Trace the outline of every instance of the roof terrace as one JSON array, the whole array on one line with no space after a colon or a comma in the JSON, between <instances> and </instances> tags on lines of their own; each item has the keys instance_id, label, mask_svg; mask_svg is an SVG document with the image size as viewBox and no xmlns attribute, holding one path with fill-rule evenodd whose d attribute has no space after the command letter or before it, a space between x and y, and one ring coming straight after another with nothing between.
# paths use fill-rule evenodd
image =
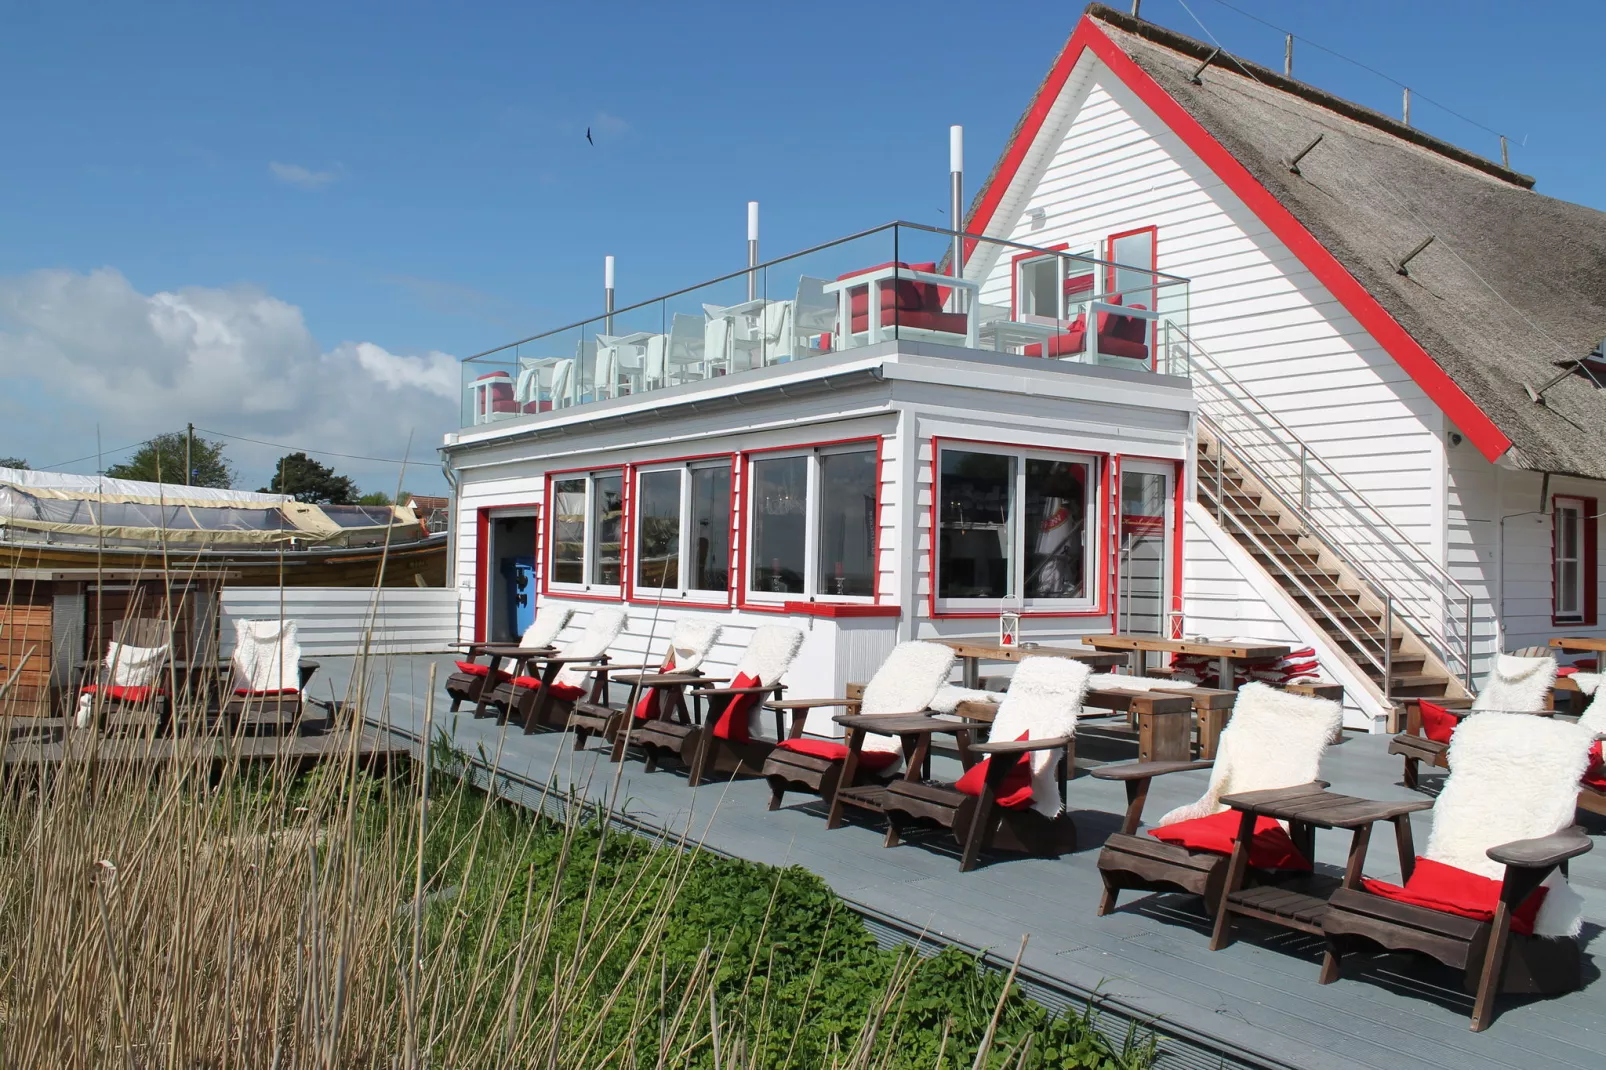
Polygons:
<instances>
[{"instance_id":1,"label":"roof terrace","mask_svg":"<svg viewBox=\"0 0 1606 1070\"><path fill-rule=\"evenodd\" d=\"M472 356L463 362L462 427L469 428L509 421L532 422L548 414L617 398L715 380L892 340L914 339L986 353L1011 354L1182 377L1188 373L1184 346L1188 309L1188 281L1153 270L918 224L895 222ZM951 249L963 242L962 272L953 273Z\"/></svg>"}]
</instances>

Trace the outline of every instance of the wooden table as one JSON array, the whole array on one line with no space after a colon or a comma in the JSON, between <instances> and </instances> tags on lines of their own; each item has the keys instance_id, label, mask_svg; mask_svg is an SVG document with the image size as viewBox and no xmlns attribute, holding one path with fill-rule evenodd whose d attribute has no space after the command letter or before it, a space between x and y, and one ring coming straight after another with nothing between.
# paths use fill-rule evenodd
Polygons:
<instances>
[{"instance_id":1,"label":"wooden table","mask_svg":"<svg viewBox=\"0 0 1606 1070\"><path fill-rule=\"evenodd\" d=\"M1352 833L1344 884L1358 885L1374 822L1389 820L1394 824L1402 881L1410 876L1415 857L1409 814L1433 807L1433 801L1381 802L1327 791L1325 783L1315 782L1294 787L1241 793L1221 797L1221 802L1239 812L1241 818L1223 889L1223 898L1217 913L1210 948L1218 951L1230 941L1231 916L1236 913L1288 928L1320 936L1328 899L1341 884L1337 879L1313 874L1285 883L1243 888L1255 822L1261 815L1288 822L1295 846L1308 858L1313 858L1314 829L1349 829Z\"/></svg>"},{"instance_id":2,"label":"wooden table","mask_svg":"<svg viewBox=\"0 0 1606 1070\"><path fill-rule=\"evenodd\" d=\"M1093 652L1077 647L1035 645L1028 647L1005 647L972 640L937 640L940 644L948 646L955 651L962 663L962 686L973 689L979 686L979 663L984 660L1010 662L1018 662L1027 657L1039 656L1067 658L1080 661L1096 669L1117 668L1125 659L1124 655Z\"/></svg>"},{"instance_id":3,"label":"wooden table","mask_svg":"<svg viewBox=\"0 0 1606 1070\"><path fill-rule=\"evenodd\" d=\"M1236 697L1236 693L1204 688L1143 690L1115 687L1089 689L1084 695L1083 706L1126 715L1137 731L1140 761L1185 761L1192 757L1192 727L1189 714L1197 718L1199 758L1214 758L1220 735ZM997 704L986 702L961 702L955 711L958 716L991 724L996 716Z\"/></svg>"},{"instance_id":4,"label":"wooden table","mask_svg":"<svg viewBox=\"0 0 1606 1070\"><path fill-rule=\"evenodd\" d=\"M1115 634L1083 637L1082 643L1102 651L1124 651L1132 658L1132 671L1137 675L1143 675L1145 653L1160 652L1201 656L1217 659L1217 687L1233 690L1235 663L1274 660L1291 654L1292 646L1285 644L1196 641L1167 639L1157 636Z\"/></svg>"}]
</instances>

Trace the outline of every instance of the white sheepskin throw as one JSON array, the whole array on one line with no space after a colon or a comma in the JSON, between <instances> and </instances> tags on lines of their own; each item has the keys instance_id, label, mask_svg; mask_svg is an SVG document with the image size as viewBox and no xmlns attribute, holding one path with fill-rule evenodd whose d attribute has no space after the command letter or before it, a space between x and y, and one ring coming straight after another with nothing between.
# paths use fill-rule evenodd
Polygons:
<instances>
[{"instance_id":1,"label":"white sheepskin throw","mask_svg":"<svg viewBox=\"0 0 1606 1070\"><path fill-rule=\"evenodd\" d=\"M1027 657L1020 662L991 727L989 738L995 742L1015 741L1024 733L1030 741L1063 736L1073 736L1091 671L1086 664L1071 659L1048 657ZM1056 764L1062 752L1056 749L1032 752L1030 758L1032 773L1032 807L1049 819L1058 816L1063 808L1055 772Z\"/></svg>"},{"instance_id":2,"label":"white sheepskin throw","mask_svg":"<svg viewBox=\"0 0 1606 1070\"><path fill-rule=\"evenodd\" d=\"M945 684L937 690L927 708L936 713L951 714L956 712L960 704L970 702L997 704L1004 698L1003 692L964 688L956 685Z\"/></svg>"},{"instance_id":3,"label":"white sheepskin throw","mask_svg":"<svg viewBox=\"0 0 1606 1070\"><path fill-rule=\"evenodd\" d=\"M676 621L670 644L674 672L690 672L698 670L713 648L722 630L722 626L713 621L695 618L682 618Z\"/></svg>"},{"instance_id":4,"label":"white sheepskin throw","mask_svg":"<svg viewBox=\"0 0 1606 1070\"><path fill-rule=\"evenodd\" d=\"M1556 677L1557 663L1553 657L1522 657L1500 654L1471 707L1475 711L1534 713L1544 709Z\"/></svg>"},{"instance_id":5,"label":"white sheepskin throw","mask_svg":"<svg viewBox=\"0 0 1606 1070\"><path fill-rule=\"evenodd\" d=\"M1096 673L1090 676L1088 687L1093 690L1118 689L1141 691L1169 691L1186 692L1195 690L1199 685L1194 681L1183 678L1175 679L1137 676L1128 674Z\"/></svg>"},{"instance_id":6,"label":"white sheepskin throw","mask_svg":"<svg viewBox=\"0 0 1606 1070\"><path fill-rule=\"evenodd\" d=\"M232 659L236 677L236 686L256 691L298 691L300 684L299 666L301 655L297 622L293 620L270 619L242 620L235 621L236 644Z\"/></svg>"},{"instance_id":7,"label":"white sheepskin throw","mask_svg":"<svg viewBox=\"0 0 1606 1070\"><path fill-rule=\"evenodd\" d=\"M530 649L539 649L553 645L557 638L572 616L573 611L571 607L559 605L547 605L538 608L536 615L530 626L525 630L519 642L519 646Z\"/></svg>"},{"instance_id":8,"label":"white sheepskin throw","mask_svg":"<svg viewBox=\"0 0 1606 1070\"><path fill-rule=\"evenodd\" d=\"M165 662L168 646L146 648L113 642L108 642L105 664L112 685L128 687L150 686L155 683L157 674Z\"/></svg>"},{"instance_id":9,"label":"white sheepskin throw","mask_svg":"<svg viewBox=\"0 0 1606 1070\"><path fill-rule=\"evenodd\" d=\"M1593 696L1592 700L1580 716L1577 723L1597 734L1606 734L1606 689L1599 688L1603 675L1590 673L1577 673L1572 677L1582 693Z\"/></svg>"},{"instance_id":10,"label":"white sheepskin throw","mask_svg":"<svg viewBox=\"0 0 1606 1070\"><path fill-rule=\"evenodd\" d=\"M1526 715L1489 712L1467 718L1454 732L1448 754L1451 772L1433 810L1433 825L1423 857L1497 880L1503 879L1505 867L1486 856L1487 849L1511 842L1551 835L1574 824L1579 779L1585 772L1594 733L1580 725ZM1581 928L1583 902L1557 871L1544 883L1549 889L1535 922L1535 934L1546 936L1576 936Z\"/></svg>"},{"instance_id":11,"label":"white sheepskin throw","mask_svg":"<svg viewBox=\"0 0 1606 1070\"><path fill-rule=\"evenodd\" d=\"M1171 811L1157 822L1162 826L1214 814L1227 809L1218 801L1222 795L1297 786L1317 779L1321 759L1329 743L1342 728L1342 709L1338 702L1287 693L1256 681L1240 687L1229 723L1221 735L1207 790L1198 801Z\"/></svg>"},{"instance_id":12,"label":"white sheepskin throw","mask_svg":"<svg viewBox=\"0 0 1606 1070\"><path fill-rule=\"evenodd\" d=\"M858 712L865 715L908 714L926 711L951 672L956 655L952 649L942 644L924 641L910 641L897 644L866 685ZM869 732L863 745L865 750L902 754L898 737Z\"/></svg>"},{"instance_id":13,"label":"white sheepskin throw","mask_svg":"<svg viewBox=\"0 0 1606 1070\"><path fill-rule=\"evenodd\" d=\"M605 654L627 624L627 616L623 610L607 607L594 611L581 637L561 647L559 652L566 657L598 658ZM579 665L565 665L558 673L554 682L572 687L582 688L592 673L592 669Z\"/></svg>"},{"instance_id":14,"label":"white sheepskin throw","mask_svg":"<svg viewBox=\"0 0 1606 1070\"><path fill-rule=\"evenodd\" d=\"M745 674L757 677L762 685L772 685L780 681L789 669L805 638L799 629L781 625L764 625L755 630L742 657L732 673L732 679ZM749 711L749 737L763 737L763 703L755 703Z\"/></svg>"}]
</instances>

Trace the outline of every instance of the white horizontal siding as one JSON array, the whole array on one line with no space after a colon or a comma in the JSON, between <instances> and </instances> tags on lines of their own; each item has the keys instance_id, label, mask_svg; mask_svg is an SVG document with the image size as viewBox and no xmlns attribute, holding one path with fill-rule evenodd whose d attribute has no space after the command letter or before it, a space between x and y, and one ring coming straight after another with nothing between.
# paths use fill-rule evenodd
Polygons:
<instances>
[{"instance_id":1,"label":"white horizontal siding","mask_svg":"<svg viewBox=\"0 0 1606 1070\"><path fill-rule=\"evenodd\" d=\"M402 588L232 587L221 592L221 652L226 656L233 652L236 619L289 619L297 622L299 640L306 656L354 655L366 650L374 654L444 651L457 637L459 595L455 589L427 588Z\"/></svg>"}]
</instances>

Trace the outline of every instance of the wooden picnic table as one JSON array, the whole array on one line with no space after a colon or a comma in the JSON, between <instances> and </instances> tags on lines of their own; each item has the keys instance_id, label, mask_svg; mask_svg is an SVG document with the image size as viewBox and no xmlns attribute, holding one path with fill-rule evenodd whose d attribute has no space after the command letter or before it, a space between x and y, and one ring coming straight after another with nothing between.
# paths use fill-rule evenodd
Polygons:
<instances>
[{"instance_id":1,"label":"wooden picnic table","mask_svg":"<svg viewBox=\"0 0 1606 1070\"><path fill-rule=\"evenodd\" d=\"M1125 715L1137 731L1140 761L1183 761L1192 757L1192 713L1197 721L1198 756L1203 759L1214 758L1221 732L1227 722L1236 693L1206 688L1139 689L1116 687L1089 688L1083 699L1084 707ZM961 702L955 710L956 715L972 720L991 723L996 715L997 705L989 702Z\"/></svg>"},{"instance_id":2,"label":"wooden picnic table","mask_svg":"<svg viewBox=\"0 0 1606 1070\"><path fill-rule=\"evenodd\" d=\"M1606 637L1557 637L1549 640L1549 646L1567 652L1606 652Z\"/></svg>"},{"instance_id":3,"label":"wooden picnic table","mask_svg":"<svg viewBox=\"0 0 1606 1070\"><path fill-rule=\"evenodd\" d=\"M1080 661L1096 669L1114 668L1126 659L1121 655L1097 652L1075 647L1033 644L1029 646L1005 647L974 640L936 640L955 651L962 663L962 686L973 689L978 687L980 682L979 663L985 661L1019 662L1027 657L1040 656L1067 658Z\"/></svg>"},{"instance_id":4,"label":"wooden picnic table","mask_svg":"<svg viewBox=\"0 0 1606 1070\"><path fill-rule=\"evenodd\" d=\"M1272 643L1214 642L1206 640L1173 640L1157 636L1114 634L1108 635L1084 636L1081 642L1098 650L1126 652L1132 660L1132 671L1137 675L1143 675L1145 654L1156 652L1202 656L1215 659L1217 663L1217 682L1219 689L1233 690L1234 663L1263 661L1286 657L1293 649L1290 645Z\"/></svg>"}]
</instances>

